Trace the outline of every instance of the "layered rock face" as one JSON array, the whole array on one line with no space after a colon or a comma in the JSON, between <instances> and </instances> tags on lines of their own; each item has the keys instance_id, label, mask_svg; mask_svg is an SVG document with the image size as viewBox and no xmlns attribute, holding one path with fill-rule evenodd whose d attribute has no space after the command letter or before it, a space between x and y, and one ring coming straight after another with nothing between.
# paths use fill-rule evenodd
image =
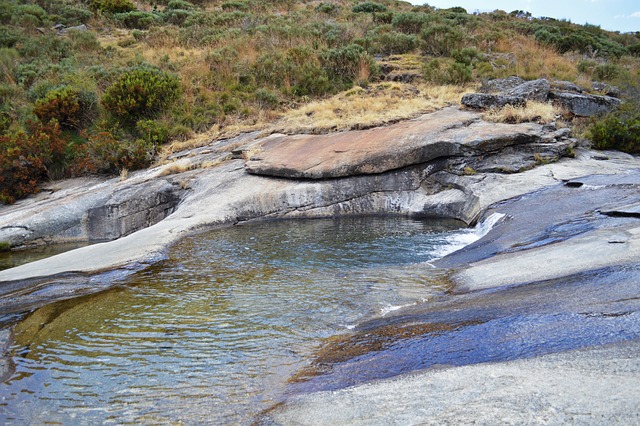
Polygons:
<instances>
[{"instance_id":1,"label":"layered rock face","mask_svg":"<svg viewBox=\"0 0 640 426\"><path fill-rule=\"evenodd\" d=\"M550 101L560 106L575 116L587 117L603 115L615 109L622 103L617 97L620 91L615 88L599 83L594 84L593 90L606 93L605 95L585 94L586 90L570 82L558 81L552 83L545 79L526 81L516 76L503 79L491 80L484 84L479 93L470 93L463 96L461 103L468 108L475 109L501 108L507 105L518 106L524 106L528 100L542 102Z\"/></svg>"},{"instance_id":2,"label":"layered rock face","mask_svg":"<svg viewBox=\"0 0 640 426\"><path fill-rule=\"evenodd\" d=\"M16 247L72 241L109 241L103 244L85 247L47 259L0 272L0 281L20 280L71 272L90 273L152 262L161 258L167 246L187 233L200 229L254 220L377 214L454 218L471 225L490 204L556 183L561 176L574 177L596 172L615 172L633 160L602 162L590 154L580 154L578 162L571 160L553 172L547 166L560 159L577 144L569 129L533 123L497 124L483 121L480 113L451 107L413 120L381 128L324 135L273 135L265 138L250 134L174 155L184 172L169 174L161 167L135 173L127 179L65 181L52 184L47 192L2 208L0 219L0 240Z\"/></svg>"}]
</instances>

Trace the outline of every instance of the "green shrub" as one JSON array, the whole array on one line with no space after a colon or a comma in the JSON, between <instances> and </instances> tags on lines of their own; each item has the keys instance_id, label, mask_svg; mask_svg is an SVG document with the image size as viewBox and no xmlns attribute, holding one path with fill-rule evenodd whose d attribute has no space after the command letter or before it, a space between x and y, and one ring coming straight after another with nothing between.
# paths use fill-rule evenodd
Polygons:
<instances>
[{"instance_id":1,"label":"green shrub","mask_svg":"<svg viewBox=\"0 0 640 426\"><path fill-rule=\"evenodd\" d=\"M627 49L630 55L637 57L640 57L640 43L638 43L633 45L627 46Z\"/></svg>"},{"instance_id":2,"label":"green shrub","mask_svg":"<svg viewBox=\"0 0 640 426\"><path fill-rule=\"evenodd\" d=\"M577 70L580 72L584 73L591 74L595 68L599 64L595 61L591 60L582 59L578 61L577 66Z\"/></svg>"},{"instance_id":3,"label":"green shrub","mask_svg":"<svg viewBox=\"0 0 640 426\"><path fill-rule=\"evenodd\" d=\"M33 4L25 4L21 5L18 5L15 9L11 20L13 24L25 27L35 27L44 24L48 15L46 11L40 6Z\"/></svg>"},{"instance_id":4,"label":"green shrub","mask_svg":"<svg viewBox=\"0 0 640 426\"><path fill-rule=\"evenodd\" d=\"M68 26L73 26L82 24L88 22L92 18L93 14L88 10L84 8L70 5L63 5L57 12L61 19L61 23L62 23Z\"/></svg>"},{"instance_id":5,"label":"green shrub","mask_svg":"<svg viewBox=\"0 0 640 426\"><path fill-rule=\"evenodd\" d=\"M423 70L424 79L436 84L463 84L472 80L472 74L473 70L472 66L468 65L445 58L437 58L431 60L424 65Z\"/></svg>"},{"instance_id":6,"label":"green shrub","mask_svg":"<svg viewBox=\"0 0 640 426\"><path fill-rule=\"evenodd\" d=\"M114 19L122 25L127 28L136 29L148 29L153 26L160 24L160 20L158 16L152 12L136 11L138 10L124 13L118 13L114 14Z\"/></svg>"},{"instance_id":7,"label":"green shrub","mask_svg":"<svg viewBox=\"0 0 640 426\"><path fill-rule=\"evenodd\" d=\"M229 2L224 2L221 7L225 11L232 11L236 10L239 11L243 11L248 10L249 7L247 3L242 1L227 1Z\"/></svg>"},{"instance_id":8,"label":"green shrub","mask_svg":"<svg viewBox=\"0 0 640 426\"><path fill-rule=\"evenodd\" d=\"M142 119L137 122L135 128L135 132L137 136L150 144L156 146L168 142L169 132L168 126L164 123L159 121Z\"/></svg>"},{"instance_id":9,"label":"green shrub","mask_svg":"<svg viewBox=\"0 0 640 426\"><path fill-rule=\"evenodd\" d=\"M365 74L370 75L375 73L375 65L373 59L362 46L352 44L347 46L325 51L320 55L320 60L329 77L333 79L344 83L348 82L352 82L356 79L361 77Z\"/></svg>"},{"instance_id":10,"label":"green shrub","mask_svg":"<svg viewBox=\"0 0 640 426\"><path fill-rule=\"evenodd\" d=\"M17 69L19 54L17 50L12 48L0 48L0 82L11 83L15 81L17 76Z\"/></svg>"},{"instance_id":11,"label":"green shrub","mask_svg":"<svg viewBox=\"0 0 640 426\"><path fill-rule=\"evenodd\" d=\"M0 47L9 48L13 48L16 44L21 38L19 34L12 29L7 27L0 27Z\"/></svg>"},{"instance_id":12,"label":"green shrub","mask_svg":"<svg viewBox=\"0 0 640 426\"><path fill-rule=\"evenodd\" d=\"M618 150L632 154L640 154L640 108L632 102L629 102L624 104L616 111L599 120L591 126L588 132L588 136L593 142L594 148L605 150Z\"/></svg>"},{"instance_id":13,"label":"green shrub","mask_svg":"<svg viewBox=\"0 0 640 426\"><path fill-rule=\"evenodd\" d=\"M465 41L465 34L458 28L443 24L436 24L438 25L424 27L420 34L420 37L422 41L422 49L425 54L440 56L450 56L453 50L462 48Z\"/></svg>"},{"instance_id":14,"label":"green shrub","mask_svg":"<svg viewBox=\"0 0 640 426\"><path fill-rule=\"evenodd\" d=\"M143 66L125 71L112 85L108 87L102 99L102 103L107 111L126 121L134 122L143 117L151 117L158 113L161 109L166 108L178 99L181 93L179 77L154 68Z\"/></svg>"},{"instance_id":15,"label":"green shrub","mask_svg":"<svg viewBox=\"0 0 640 426\"><path fill-rule=\"evenodd\" d=\"M334 3L327 3L323 2L319 4L314 8L315 11L320 13L324 13L328 15L333 16L337 15L340 9L340 6Z\"/></svg>"},{"instance_id":16,"label":"green shrub","mask_svg":"<svg viewBox=\"0 0 640 426\"><path fill-rule=\"evenodd\" d=\"M381 12L373 13L372 18L374 23L382 25L385 24L391 24L395 15L395 13L391 11L386 11L388 12Z\"/></svg>"},{"instance_id":17,"label":"green shrub","mask_svg":"<svg viewBox=\"0 0 640 426\"><path fill-rule=\"evenodd\" d=\"M91 52L100 51L100 44L95 33L88 31L79 31L69 31L69 38L71 42L71 47L76 51Z\"/></svg>"},{"instance_id":18,"label":"green shrub","mask_svg":"<svg viewBox=\"0 0 640 426\"><path fill-rule=\"evenodd\" d=\"M261 88L256 91L255 96L257 101L261 108L276 108L279 104L279 100L277 94L267 89Z\"/></svg>"},{"instance_id":19,"label":"green shrub","mask_svg":"<svg viewBox=\"0 0 640 426\"><path fill-rule=\"evenodd\" d=\"M416 49L418 42L416 35L410 35L393 31L385 33L383 33L377 36L374 41L375 48L375 52L389 55L394 54L402 54L410 52Z\"/></svg>"},{"instance_id":20,"label":"green shrub","mask_svg":"<svg viewBox=\"0 0 640 426\"><path fill-rule=\"evenodd\" d=\"M597 65L593 70L593 74L596 79L601 80L610 81L614 80L622 75L624 71L621 67L615 64L607 63L608 64Z\"/></svg>"},{"instance_id":21,"label":"green shrub","mask_svg":"<svg viewBox=\"0 0 640 426\"><path fill-rule=\"evenodd\" d=\"M465 48L461 49L456 49L452 51L451 56L455 61L461 63L465 65L473 65L477 63L485 60L485 56L475 48Z\"/></svg>"},{"instance_id":22,"label":"green shrub","mask_svg":"<svg viewBox=\"0 0 640 426\"><path fill-rule=\"evenodd\" d=\"M428 21L428 15L424 13L405 12L407 13L401 13L394 16L392 23L393 26L396 30L406 34L417 34L421 32L422 28Z\"/></svg>"},{"instance_id":23,"label":"green shrub","mask_svg":"<svg viewBox=\"0 0 640 426\"><path fill-rule=\"evenodd\" d=\"M330 81L328 76L325 70L308 62L299 68L293 78L292 85L292 94L299 96L321 96L332 92L334 88Z\"/></svg>"},{"instance_id":24,"label":"green shrub","mask_svg":"<svg viewBox=\"0 0 640 426\"><path fill-rule=\"evenodd\" d=\"M183 0L173 0L169 1L166 8L170 10L191 10L195 8L195 6L191 3L187 1Z\"/></svg>"},{"instance_id":25,"label":"green shrub","mask_svg":"<svg viewBox=\"0 0 640 426\"><path fill-rule=\"evenodd\" d=\"M387 11L387 7L381 4L373 2L365 2L355 5L352 9L352 13L374 13L385 12Z\"/></svg>"},{"instance_id":26,"label":"green shrub","mask_svg":"<svg viewBox=\"0 0 640 426\"><path fill-rule=\"evenodd\" d=\"M123 13L131 12L136 10L135 4L130 0L91 0L89 4L91 9L97 11L110 14Z\"/></svg>"},{"instance_id":27,"label":"green shrub","mask_svg":"<svg viewBox=\"0 0 640 426\"><path fill-rule=\"evenodd\" d=\"M163 13L163 19L165 23L174 25L179 26L183 25L186 20L195 12L189 10L175 9L171 9L173 10L168 10Z\"/></svg>"},{"instance_id":28,"label":"green shrub","mask_svg":"<svg viewBox=\"0 0 640 426\"><path fill-rule=\"evenodd\" d=\"M253 67L253 71L257 83L261 85L268 85L277 87L282 85L286 77L292 74L292 65L280 52L268 52L258 57Z\"/></svg>"},{"instance_id":29,"label":"green shrub","mask_svg":"<svg viewBox=\"0 0 640 426\"><path fill-rule=\"evenodd\" d=\"M93 173L97 172L106 173L118 173L124 169L129 170L135 170L147 167L151 164L156 152L155 144L142 139L130 140L116 138L111 132L100 132L87 136L87 144L80 149L76 161L74 172L78 174Z\"/></svg>"}]
</instances>

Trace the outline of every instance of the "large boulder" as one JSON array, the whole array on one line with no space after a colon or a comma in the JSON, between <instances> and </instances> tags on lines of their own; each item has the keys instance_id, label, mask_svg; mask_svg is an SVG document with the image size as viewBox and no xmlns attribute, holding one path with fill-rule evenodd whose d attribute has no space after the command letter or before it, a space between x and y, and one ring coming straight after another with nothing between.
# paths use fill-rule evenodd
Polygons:
<instances>
[{"instance_id":1,"label":"large boulder","mask_svg":"<svg viewBox=\"0 0 640 426\"><path fill-rule=\"evenodd\" d=\"M524 106L526 103L526 99L522 96L516 96L480 93L468 93L463 96L461 102L466 108L478 109L501 108L507 105L520 106Z\"/></svg>"},{"instance_id":2,"label":"large boulder","mask_svg":"<svg viewBox=\"0 0 640 426\"><path fill-rule=\"evenodd\" d=\"M551 87L549 81L545 79L536 80L525 82L506 92L506 95L525 98L526 100L530 100L542 102L546 101Z\"/></svg>"},{"instance_id":3,"label":"large boulder","mask_svg":"<svg viewBox=\"0 0 640 426\"><path fill-rule=\"evenodd\" d=\"M428 162L439 158L463 155L473 155L498 151L509 146L543 141L544 127L535 123L505 124L480 121L478 113L448 108L411 121L380 128L323 135L309 135L279 136L266 139L245 167L249 173L270 176L300 179L323 179L382 173Z\"/></svg>"},{"instance_id":4,"label":"large boulder","mask_svg":"<svg viewBox=\"0 0 640 426\"><path fill-rule=\"evenodd\" d=\"M511 76L506 78L500 79L495 79L489 80L483 83L478 92L485 93L503 93L507 92L524 83L525 83L525 80L519 77L515 76Z\"/></svg>"},{"instance_id":5,"label":"large boulder","mask_svg":"<svg viewBox=\"0 0 640 426\"><path fill-rule=\"evenodd\" d=\"M610 112L616 109L622 102L620 99L609 96L603 96L571 93L556 91L550 91L550 97L555 102L576 116L588 117L602 115Z\"/></svg>"}]
</instances>

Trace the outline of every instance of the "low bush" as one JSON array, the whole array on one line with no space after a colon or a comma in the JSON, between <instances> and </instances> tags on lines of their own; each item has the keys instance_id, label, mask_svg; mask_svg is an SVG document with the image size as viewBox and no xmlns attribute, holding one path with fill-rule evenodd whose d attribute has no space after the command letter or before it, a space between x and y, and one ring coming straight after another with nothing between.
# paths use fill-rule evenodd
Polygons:
<instances>
[{"instance_id":1,"label":"low bush","mask_svg":"<svg viewBox=\"0 0 640 426\"><path fill-rule=\"evenodd\" d=\"M136 10L135 4L130 0L92 0L89 2L89 6L92 10L104 13L113 14L130 12Z\"/></svg>"},{"instance_id":2,"label":"low bush","mask_svg":"<svg viewBox=\"0 0 640 426\"><path fill-rule=\"evenodd\" d=\"M77 174L96 173L120 173L123 169L130 170L135 170L147 167L151 164L156 152L156 146L152 143L143 139L130 140L118 138L108 131L85 135L87 139L86 144L77 148L76 157L74 163L73 173Z\"/></svg>"},{"instance_id":3,"label":"low bush","mask_svg":"<svg viewBox=\"0 0 640 426\"><path fill-rule=\"evenodd\" d=\"M419 34L424 26L428 21L428 14L424 13L407 12L395 15L392 21L392 25L396 30L406 34Z\"/></svg>"},{"instance_id":4,"label":"low bush","mask_svg":"<svg viewBox=\"0 0 640 426\"><path fill-rule=\"evenodd\" d=\"M387 11L387 7L381 4L373 2L363 2L365 3L360 3L356 5L352 9L352 13L376 13L383 12Z\"/></svg>"},{"instance_id":5,"label":"low bush","mask_svg":"<svg viewBox=\"0 0 640 426\"><path fill-rule=\"evenodd\" d=\"M57 122L53 121L46 124L32 124L29 134L20 132L7 136L0 136L0 202L7 203L13 203L18 199L38 192L40 182L46 178L60 178L65 164L66 149L67 143Z\"/></svg>"},{"instance_id":6,"label":"low bush","mask_svg":"<svg viewBox=\"0 0 640 426\"><path fill-rule=\"evenodd\" d=\"M180 82L177 76L165 72L158 69L146 66L142 66L125 71L105 92L102 98L102 103L106 110L124 121L134 122L143 117L153 117L162 109L168 107L179 98L181 93Z\"/></svg>"},{"instance_id":7,"label":"low bush","mask_svg":"<svg viewBox=\"0 0 640 426\"><path fill-rule=\"evenodd\" d=\"M594 77L599 80L612 81L623 75L624 69L616 64L609 63L605 64L594 66L593 73Z\"/></svg>"},{"instance_id":8,"label":"low bush","mask_svg":"<svg viewBox=\"0 0 640 426\"><path fill-rule=\"evenodd\" d=\"M168 2L166 9L173 10L191 10L195 8L195 6L191 3L187 1L183 0L172 0Z\"/></svg>"},{"instance_id":9,"label":"low bush","mask_svg":"<svg viewBox=\"0 0 640 426\"><path fill-rule=\"evenodd\" d=\"M417 48L418 40L415 35L410 35L393 31L380 34L374 39L374 48L375 52L389 55L394 54L402 54L411 52Z\"/></svg>"},{"instance_id":10,"label":"low bush","mask_svg":"<svg viewBox=\"0 0 640 426\"><path fill-rule=\"evenodd\" d=\"M422 49L425 54L437 56L450 56L453 51L462 48L466 38L461 29L445 24L436 24L436 25L424 27L420 34L422 42Z\"/></svg>"},{"instance_id":11,"label":"low bush","mask_svg":"<svg viewBox=\"0 0 640 426\"><path fill-rule=\"evenodd\" d=\"M320 60L324 69L327 71L329 78L344 83L351 83L356 80L364 79L368 79L370 75L375 74L375 64L372 57L367 53L363 47L355 44L353 44L339 48L327 50L320 55Z\"/></svg>"},{"instance_id":12,"label":"low bush","mask_svg":"<svg viewBox=\"0 0 640 426\"><path fill-rule=\"evenodd\" d=\"M257 101L261 108L274 108L278 106L279 102L278 96L273 92L267 89L261 88L256 91L255 96Z\"/></svg>"},{"instance_id":13,"label":"low bush","mask_svg":"<svg viewBox=\"0 0 640 426\"><path fill-rule=\"evenodd\" d=\"M640 154L640 105L633 102L629 102L624 104L616 111L596 121L588 130L588 136L593 142L594 149L609 150L618 150L632 154Z\"/></svg>"},{"instance_id":14,"label":"low bush","mask_svg":"<svg viewBox=\"0 0 640 426\"><path fill-rule=\"evenodd\" d=\"M158 15L154 14L153 12L135 11L114 14L114 19L126 28L135 29L140 29L142 30L151 28L152 26L159 25L161 22ZM185 16L185 20L189 16Z\"/></svg>"},{"instance_id":15,"label":"low bush","mask_svg":"<svg viewBox=\"0 0 640 426\"><path fill-rule=\"evenodd\" d=\"M461 63L448 58L435 58L426 63L423 68L423 75L426 80L435 84L453 84L457 85L466 83L472 80L473 74L473 70L472 66Z\"/></svg>"},{"instance_id":16,"label":"low bush","mask_svg":"<svg viewBox=\"0 0 640 426\"><path fill-rule=\"evenodd\" d=\"M333 92L334 87L331 83L325 70L312 64L305 64L299 68L292 81L292 94L299 96L321 96Z\"/></svg>"}]
</instances>

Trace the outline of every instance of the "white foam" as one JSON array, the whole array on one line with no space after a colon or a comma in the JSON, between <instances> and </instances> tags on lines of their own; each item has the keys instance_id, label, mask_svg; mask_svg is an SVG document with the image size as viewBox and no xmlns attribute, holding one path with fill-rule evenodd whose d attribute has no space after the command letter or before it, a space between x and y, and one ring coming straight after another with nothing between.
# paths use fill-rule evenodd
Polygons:
<instances>
[{"instance_id":1,"label":"white foam","mask_svg":"<svg viewBox=\"0 0 640 426\"><path fill-rule=\"evenodd\" d=\"M505 217L505 214L499 213L493 213L483 221L479 223L473 228L461 230L448 237L447 243L436 250L434 253L437 259L459 250L487 235L491 229Z\"/></svg>"}]
</instances>

